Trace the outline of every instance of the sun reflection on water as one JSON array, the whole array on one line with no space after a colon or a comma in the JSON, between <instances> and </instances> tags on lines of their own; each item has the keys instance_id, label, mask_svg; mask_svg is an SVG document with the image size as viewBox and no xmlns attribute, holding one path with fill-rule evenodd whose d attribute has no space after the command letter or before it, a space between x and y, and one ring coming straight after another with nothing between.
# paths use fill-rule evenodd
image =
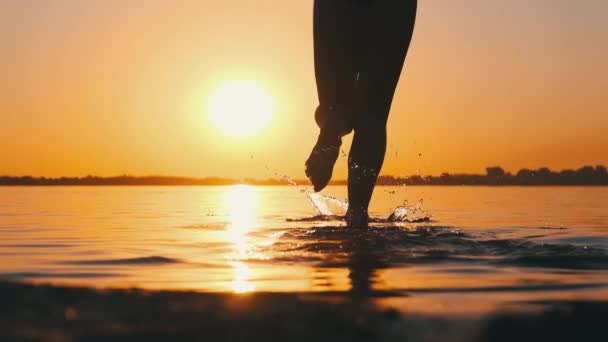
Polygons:
<instances>
[{"instance_id":1,"label":"sun reflection on water","mask_svg":"<svg viewBox=\"0 0 608 342\"><path fill-rule=\"evenodd\" d=\"M230 266L233 268L234 274L234 279L231 284L233 292L238 293L246 293L250 292L255 291L255 287L249 280L252 274L252 271L244 262L236 261L234 262L230 262Z\"/></svg>"},{"instance_id":2,"label":"sun reflection on water","mask_svg":"<svg viewBox=\"0 0 608 342\"><path fill-rule=\"evenodd\" d=\"M255 291L255 287L250 281L253 272L250 268L244 261L249 257L251 246L249 233L259 228L260 225L258 216L258 212L260 205L259 195L254 187L245 185L236 185L227 189L224 199L224 204L228 217L229 222L226 227L227 239L234 245L234 253L229 264L233 268L234 274L234 278L231 284L232 290L236 293L243 293Z\"/></svg>"}]
</instances>

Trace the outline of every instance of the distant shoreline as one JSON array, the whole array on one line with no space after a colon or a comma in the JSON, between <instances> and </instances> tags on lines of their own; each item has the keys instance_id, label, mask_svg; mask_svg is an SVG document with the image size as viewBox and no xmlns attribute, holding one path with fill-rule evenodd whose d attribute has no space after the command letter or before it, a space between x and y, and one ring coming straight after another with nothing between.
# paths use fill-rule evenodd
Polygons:
<instances>
[{"instance_id":1,"label":"distant shoreline","mask_svg":"<svg viewBox=\"0 0 608 342\"><path fill-rule=\"evenodd\" d=\"M422 185L431 186L608 186L608 173L605 166L586 166L575 170L565 170L558 172L554 172L547 168L543 168L536 170L523 169L514 174L505 171L499 167L487 167L485 175L473 174L452 174L444 173L439 176L425 176L415 175L406 177L380 176L376 185L383 186L397 186L401 185L416 186ZM255 179L251 178L237 179L214 177L201 178L162 176L146 176L140 177L124 175L112 177L100 177L96 176L51 178L26 176L0 176L0 186L222 186L243 184L250 185L273 186L307 186L311 184L308 180L293 180L285 176L268 179ZM331 181L330 185L347 185L346 180Z\"/></svg>"},{"instance_id":2,"label":"distant shoreline","mask_svg":"<svg viewBox=\"0 0 608 342\"><path fill-rule=\"evenodd\" d=\"M94 185L92 184L72 184L68 185L58 184L49 185L19 184L0 184L0 188L14 188L25 187L42 188L65 187L116 187L216 187L242 185L251 186L284 187L288 187L291 185L281 184L253 184L238 182L233 184L182 184L178 185L170 184L139 184L135 185L131 184ZM454 184L405 184L401 186L420 187L426 186L431 187L493 187L498 188L505 187L562 187L566 188L571 187L582 187L597 188L608 187L608 184L528 184L524 185L510 184L462 184L458 185ZM376 187L394 187L400 185L382 184L377 184ZM331 183L327 186L342 186L347 187L346 183L342 184ZM298 184L298 186L313 186L309 184Z\"/></svg>"}]
</instances>

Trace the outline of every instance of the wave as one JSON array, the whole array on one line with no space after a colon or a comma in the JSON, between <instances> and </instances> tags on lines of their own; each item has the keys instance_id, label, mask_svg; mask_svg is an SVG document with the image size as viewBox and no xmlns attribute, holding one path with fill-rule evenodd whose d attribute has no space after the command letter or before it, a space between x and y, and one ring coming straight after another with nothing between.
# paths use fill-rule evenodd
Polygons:
<instances>
[{"instance_id":1,"label":"wave","mask_svg":"<svg viewBox=\"0 0 608 342\"><path fill-rule=\"evenodd\" d=\"M392 214L386 218L374 217L370 217L369 222L372 224L384 224L401 222L408 223L415 223L432 222L432 216L423 216L419 217L411 218L400 216L396 216ZM299 218L287 218L286 221L289 222L321 222L344 221L346 216L336 215L324 215L320 214L315 216Z\"/></svg>"},{"instance_id":2,"label":"wave","mask_svg":"<svg viewBox=\"0 0 608 342\"><path fill-rule=\"evenodd\" d=\"M544 243L521 239L512 239L490 238L452 227L434 226L403 227L393 225L384 227L372 227L367 230L357 230L336 226L288 229L273 245L258 247L262 253L276 257L270 261L281 262L312 262L322 267L342 267L350 264L354 255L371 260L382 267L390 267L426 263L451 262L500 266L538 267L560 269L591 270L608 270L608 254L604 248L552 243Z\"/></svg>"}]
</instances>

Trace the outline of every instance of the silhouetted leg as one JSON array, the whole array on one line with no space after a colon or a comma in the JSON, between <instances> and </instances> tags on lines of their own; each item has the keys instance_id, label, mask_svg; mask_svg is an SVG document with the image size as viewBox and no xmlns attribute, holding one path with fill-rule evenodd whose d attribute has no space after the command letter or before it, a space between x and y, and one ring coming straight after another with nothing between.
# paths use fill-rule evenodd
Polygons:
<instances>
[{"instance_id":1,"label":"silhouetted leg","mask_svg":"<svg viewBox=\"0 0 608 342\"><path fill-rule=\"evenodd\" d=\"M328 183L331 177L334 165L338 157L341 141L341 137L347 134L353 129L352 100L357 68L357 52L360 42L360 32L361 28L358 22L359 9L360 5L356 1L350 0L316 0L314 4L314 45L315 71L319 101L319 105L315 113L315 120L320 128L320 132L318 140L306 163L306 174L311 179L316 191L322 190Z\"/></svg>"},{"instance_id":2,"label":"silhouetted leg","mask_svg":"<svg viewBox=\"0 0 608 342\"><path fill-rule=\"evenodd\" d=\"M413 0L376 0L371 2L367 11L368 19L364 24L368 29L365 39L365 53L362 57L359 78L356 91L359 109L355 112L354 137L349 156L349 177L348 182L349 208L347 214L347 222L352 226L366 227L368 219L368 208L378 176L384 160L387 140L386 125L394 94L402 69L414 28L417 2Z\"/></svg>"}]
</instances>

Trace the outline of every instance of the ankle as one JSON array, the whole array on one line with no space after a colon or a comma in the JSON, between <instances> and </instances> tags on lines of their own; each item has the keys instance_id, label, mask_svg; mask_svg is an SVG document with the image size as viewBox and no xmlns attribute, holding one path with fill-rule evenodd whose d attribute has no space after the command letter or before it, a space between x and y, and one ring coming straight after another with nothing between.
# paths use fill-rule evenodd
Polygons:
<instances>
[{"instance_id":1,"label":"ankle","mask_svg":"<svg viewBox=\"0 0 608 342\"><path fill-rule=\"evenodd\" d=\"M349 206L345 216L345 220L350 224L351 223L363 223L367 224L369 217L368 211L364 208L358 207L352 208L354 207Z\"/></svg>"},{"instance_id":2,"label":"ankle","mask_svg":"<svg viewBox=\"0 0 608 342\"><path fill-rule=\"evenodd\" d=\"M322 130L318 137L317 145L324 146L340 147L342 142L340 136L327 132L325 132Z\"/></svg>"}]
</instances>

